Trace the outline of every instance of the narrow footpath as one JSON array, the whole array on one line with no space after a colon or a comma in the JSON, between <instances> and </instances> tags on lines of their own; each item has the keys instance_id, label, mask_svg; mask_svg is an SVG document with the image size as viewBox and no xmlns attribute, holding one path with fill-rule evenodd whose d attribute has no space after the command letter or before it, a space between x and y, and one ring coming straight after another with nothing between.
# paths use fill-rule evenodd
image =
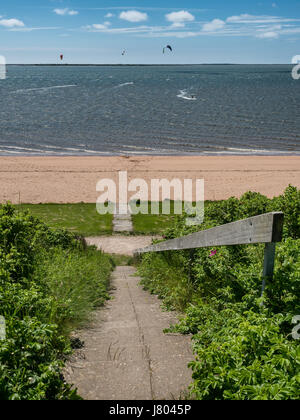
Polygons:
<instances>
[{"instance_id":1,"label":"narrow footpath","mask_svg":"<svg viewBox=\"0 0 300 420\"><path fill-rule=\"evenodd\" d=\"M128 214L115 214L113 220L113 232L122 232L129 233L133 232L133 227L132 218L130 213L126 213Z\"/></svg>"},{"instance_id":2,"label":"narrow footpath","mask_svg":"<svg viewBox=\"0 0 300 420\"><path fill-rule=\"evenodd\" d=\"M174 400L185 397L188 386L191 382L191 370L186 366L193 358L191 347L190 337L174 334L164 334L162 330L177 322L176 316L172 313L162 311L159 299L143 289L139 284L140 279L135 274L135 268L127 266L118 266L113 274L112 283L112 298L105 307L96 312L92 323L89 328L81 331L79 337L84 343L84 347L77 351L68 365L65 375L67 382L73 383L82 397L88 400Z\"/></svg>"}]
</instances>

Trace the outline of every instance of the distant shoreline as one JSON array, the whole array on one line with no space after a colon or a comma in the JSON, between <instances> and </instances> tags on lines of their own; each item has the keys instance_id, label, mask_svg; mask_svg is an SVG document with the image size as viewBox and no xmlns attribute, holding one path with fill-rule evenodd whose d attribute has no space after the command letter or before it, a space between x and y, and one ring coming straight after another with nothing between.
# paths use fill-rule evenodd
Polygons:
<instances>
[{"instance_id":1,"label":"distant shoreline","mask_svg":"<svg viewBox=\"0 0 300 420\"><path fill-rule=\"evenodd\" d=\"M7 66L31 66L42 67L46 66L59 67L70 67L74 66L93 67L151 67L162 66L166 67L183 66L290 66L294 65L289 63L283 64L250 64L228 63L210 63L188 64L120 64L122 63L116 64L66 64L68 63L62 64L58 64L51 63L47 64L7 64Z\"/></svg>"}]
</instances>

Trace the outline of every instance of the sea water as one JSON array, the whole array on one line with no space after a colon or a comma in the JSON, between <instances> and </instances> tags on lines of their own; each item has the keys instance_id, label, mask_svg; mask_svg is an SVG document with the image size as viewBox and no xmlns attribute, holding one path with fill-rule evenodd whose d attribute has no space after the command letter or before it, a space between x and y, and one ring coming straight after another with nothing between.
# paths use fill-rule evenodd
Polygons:
<instances>
[{"instance_id":1,"label":"sea water","mask_svg":"<svg viewBox=\"0 0 300 420\"><path fill-rule=\"evenodd\" d=\"M291 77L292 65L187 65L183 66L7 66L6 78L0 81L0 154L9 156L28 155L94 155L145 154L176 155L189 154L212 155L256 154L261 155L300 154L300 82Z\"/></svg>"}]
</instances>

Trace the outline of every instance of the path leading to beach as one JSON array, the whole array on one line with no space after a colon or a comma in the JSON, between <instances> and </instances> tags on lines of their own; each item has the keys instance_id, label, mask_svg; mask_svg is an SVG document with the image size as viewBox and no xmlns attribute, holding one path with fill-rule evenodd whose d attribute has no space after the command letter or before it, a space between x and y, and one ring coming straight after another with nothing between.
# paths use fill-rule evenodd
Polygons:
<instances>
[{"instance_id":1,"label":"path leading to beach","mask_svg":"<svg viewBox=\"0 0 300 420\"><path fill-rule=\"evenodd\" d=\"M193 358L190 341L190 337L175 334L164 334L163 330L176 322L176 317L173 312L162 312L158 298L143 290L139 283L140 279L135 276L135 268L126 266L118 266L114 272L112 282L112 298L104 308L96 312L92 325L80 333L80 339L84 341L84 348L78 351L68 365L65 377L69 383L73 383L82 397L88 400L141 400L178 399L184 396L188 386L191 382L191 370L186 366Z\"/></svg>"},{"instance_id":2,"label":"path leading to beach","mask_svg":"<svg viewBox=\"0 0 300 420\"><path fill-rule=\"evenodd\" d=\"M133 251L137 249L146 247L152 244L152 239L156 239L160 237L156 236L129 236L114 234L115 235L105 236L90 237L86 239L88 245L94 245L100 250L106 253L113 254L118 254L130 256L133 256Z\"/></svg>"},{"instance_id":3,"label":"path leading to beach","mask_svg":"<svg viewBox=\"0 0 300 420\"><path fill-rule=\"evenodd\" d=\"M128 233L133 232L133 227L132 218L130 213L124 214L118 214L118 213L114 215L113 222L113 232L126 232Z\"/></svg>"}]
</instances>

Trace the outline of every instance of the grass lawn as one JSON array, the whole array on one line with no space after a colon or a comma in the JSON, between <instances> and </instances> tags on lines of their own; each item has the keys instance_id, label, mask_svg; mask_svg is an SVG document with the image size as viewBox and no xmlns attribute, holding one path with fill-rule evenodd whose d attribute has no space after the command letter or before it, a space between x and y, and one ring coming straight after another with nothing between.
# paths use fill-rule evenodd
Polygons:
<instances>
[{"instance_id":1,"label":"grass lawn","mask_svg":"<svg viewBox=\"0 0 300 420\"><path fill-rule=\"evenodd\" d=\"M23 210L29 210L30 214L37 217L42 221L46 223L51 227L56 228L64 228L74 233L84 236L93 236L108 235L112 234L112 223L113 215L100 215L96 212L96 204L78 203L76 204L23 204L14 206L18 209ZM161 235L167 228L171 226L174 221L174 202L170 201L170 214L162 214L162 202L159 203L159 215L151 214L151 202L148 203L148 214L142 214L132 215L134 230L134 234L145 235L152 234Z\"/></svg>"},{"instance_id":2,"label":"grass lawn","mask_svg":"<svg viewBox=\"0 0 300 420\"><path fill-rule=\"evenodd\" d=\"M141 214L133 215L132 217L134 229L134 233L143 235L144 234L155 234L160 235L168 228L174 223L175 216L174 213L174 201L170 201L170 210L168 215L168 211L163 212L163 204L161 201L159 204L159 215L151 214L151 202L148 202L148 214Z\"/></svg>"},{"instance_id":3,"label":"grass lawn","mask_svg":"<svg viewBox=\"0 0 300 420\"><path fill-rule=\"evenodd\" d=\"M77 203L79 204L23 204L15 206L18 209L25 210L29 210L32 215L37 217L51 227L56 228L65 228L74 233L85 236L94 236L112 234L112 215L99 215L96 210L96 204Z\"/></svg>"},{"instance_id":4,"label":"grass lawn","mask_svg":"<svg viewBox=\"0 0 300 420\"><path fill-rule=\"evenodd\" d=\"M134 234L138 234L142 235L153 234L161 235L165 230L171 226L174 221L175 215L150 215L152 214L146 215L139 214L132 217L133 221L134 230Z\"/></svg>"}]
</instances>

